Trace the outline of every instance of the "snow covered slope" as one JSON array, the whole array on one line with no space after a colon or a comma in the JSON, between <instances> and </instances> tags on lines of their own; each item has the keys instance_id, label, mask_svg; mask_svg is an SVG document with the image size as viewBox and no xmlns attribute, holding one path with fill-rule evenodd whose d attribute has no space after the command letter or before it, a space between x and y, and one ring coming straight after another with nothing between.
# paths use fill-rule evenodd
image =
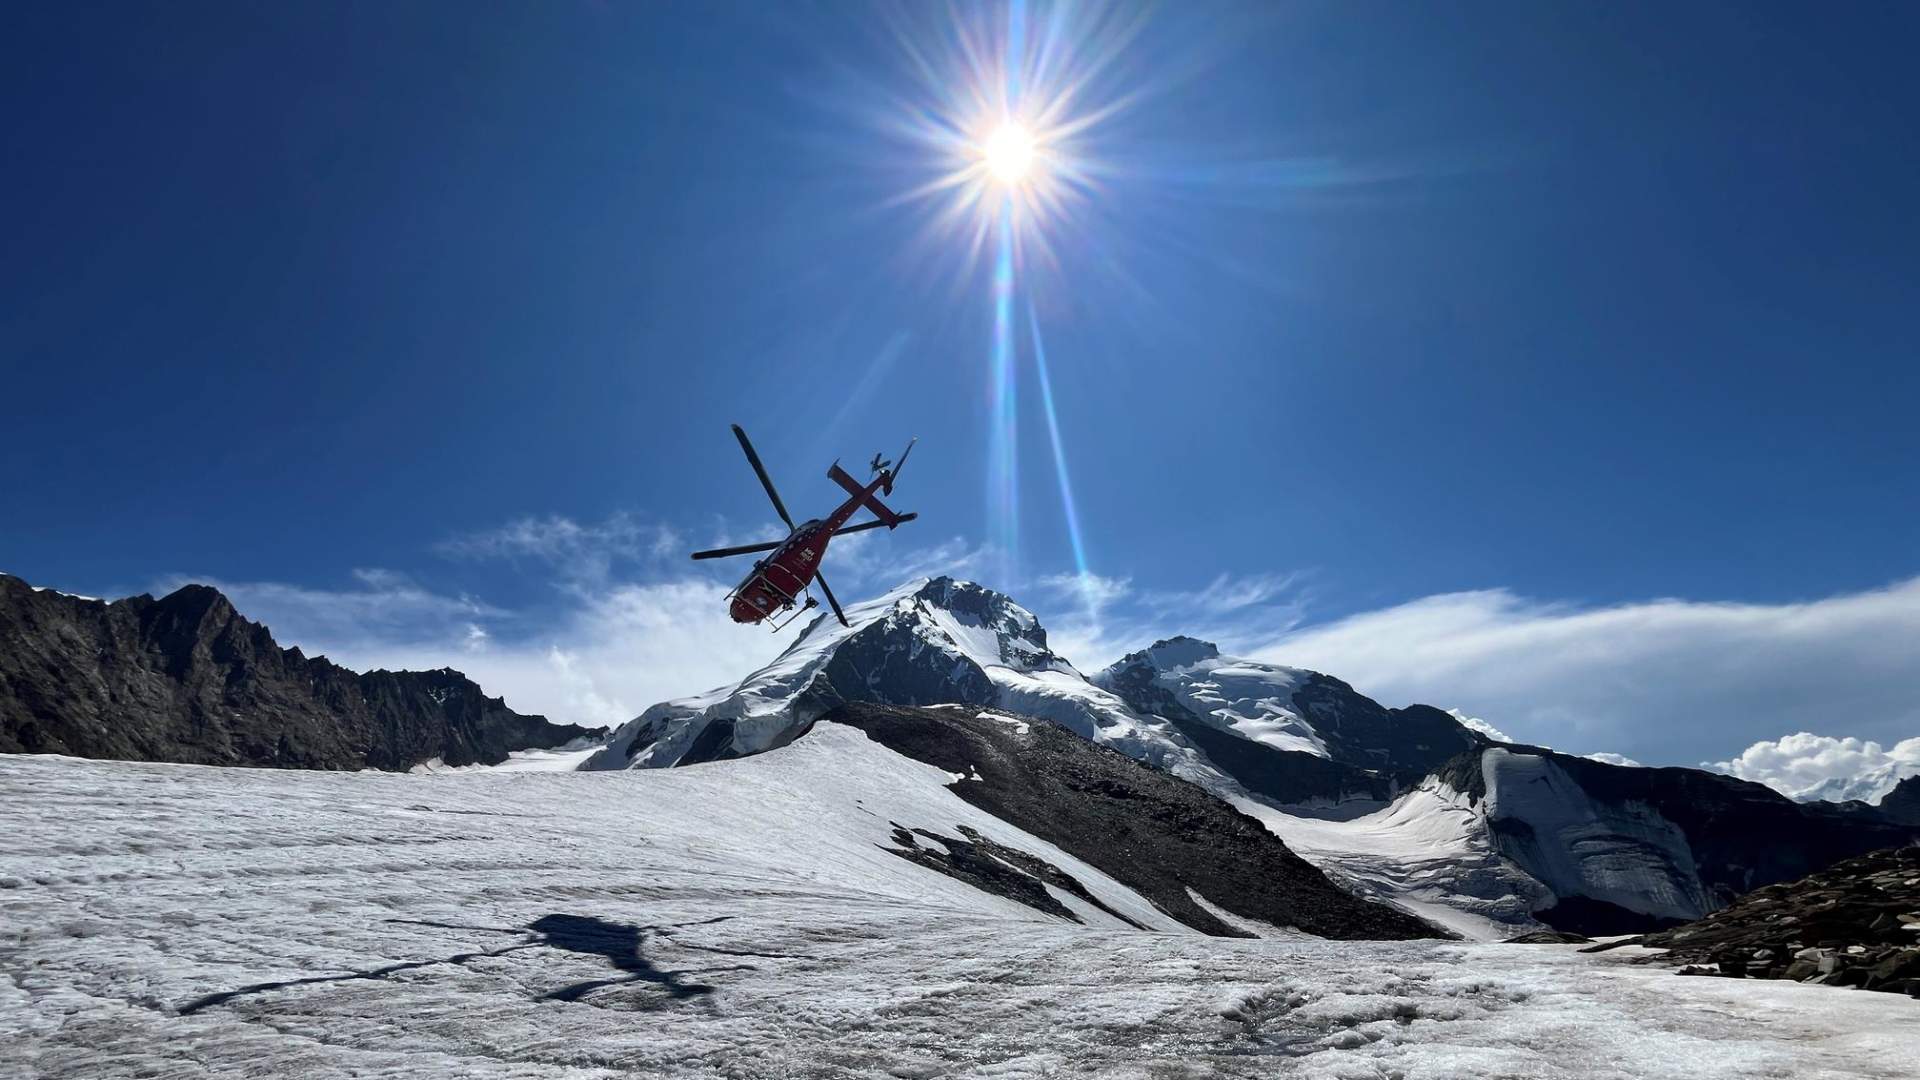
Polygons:
<instances>
[{"instance_id":1,"label":"snow covered slope","mask_svg":"<svg viewBox=\"0 0 1920 1080\"><path fill-rule=\"evenodd\" d=\"M1323 758L1331 758L1326 743L1313 726L1293 708L1293 692L1315 674L1308 671L1221 656L1214 644L1178 636L1131 655L1092 677L1096 684L1109 688L1123 684L1132 672L1140 672L1167 696L1155 705L1172 706L1206 724L1277 750L1303 752Z\"/></svg>"},{"instance_id":2,"label":"snow covered slope","mask_svg":"<svg viewBox=\"0 0 1920 1080\"><path fill-rule=\"evenodd\" d=\"M488 1078L598 1080L637 1075L678 1078L883 1077L1556 1077L1564 1079L1902 1077L1920 1057L1920 1014L1910 1000L1787 983L1689 979L1554 947L1224 938L1189 933L1113 880L954 796L949 772L905 758L831 722L776 754L675 770L427 775L273 771L0 755L0 1077L112 1080L125 1077ZM1081 903L1078 924L987 892L895 853L892 822L953 836L960 826L1068 871L1108 908L1162 932L1141 933Z\"/></svg>"},{"instance_id":3,"label":"snow covered slope","mask_svg":"<svg viewBox=\"0 0 1920 1080\"><path fill-rule=\"evenodd\" d=\"M1480 806L1499 849L1559 897L1578 897L1660 919L1695 919L1716 906L1702 883L1685 830L1647 803L1634 799L1614 801L1594 797L1552 758L1493 748L1480 756L1485 792Z\"/></svg>"},{"instance_id":4,"label":"snow covered slope","mask_svg":"<svg viewBox=\"0 0 1920 1080\"><path fill-rule=\"evenodd\" d=\"M1130 655L1095 675L1092 681L1142 713L1163 718L1246 793L1300 816L1347 818L1379 810L1451 756L1486 744L1489 740L1440 710L1418 705L1400 709L1385 708L1339 680L1320 673L1221 655L1214 644L1177 636ZM1242 793L1222 790L1224 798Z\"/></svg>"},{"instance_id":5,"label":"snow covered slope","mask_svg":"<svg viewBox=\"0 0 1920 1080\"><path fill-rule=\"evenodd\" d=\"M1264 824L1295 851L1357 895L1391 903L1471 940L1499 941L1539 926L1532 913L1555 902L1552 891L1525 873L1497 849L1483 813L1471 798L1437 778L1429 778L1382 810L1356 818L1338 820L1288 813L1252 799L1235 799L1235 805Z\"/></svg>"},{"instance_id":6,"label":"snow covered slope","mask_svg":"<svg viewBox=\"0 0 1920 1080\"><path fill-rule=\"evenodd\" d=\"M1397 709L1384 707L1336 678L1316 672L1221 655L1213 643L1177 636L1127 656L1094 676L1093 682L1116 693L1136 709L1175 720L1184 733L1205 729L1227 734L1263 750L1312 756L1347 767L1351 775L1365 774L1409 784L1453 756L1491 741L1442 710L1420 705Z\"/></svg>"},{"instance_id":7,"label":"snow covered slope","mask_svg":"<svg viewBox=\"0 0 1920 1080\"><path fill-rule=\"evenodd\" d=\"M846 701L901 705L967 704L1044 718L1214 790L1231 790L1234 786L1163 718L1139 713L1115 695L1094 685L1048 647L1045 631L1033 615L1003 595L969 582L943 578L917 580L881 598L847 608L850 629L828 616L818 617L776 661L732 686L654 706L617 731L605 750L588 761L586 768L661 767L738 757L785 745L822 714Z\"/></svg>"},{"instance_id":8,"label":"snow covered slope","mask_svg":"<svg viewBox=\"0 0 1920 1080\"><path fill-rule=\"evenodd\" d=\"M1507 746L1459 756L1382 810L1343 821L1290 813L1252 798L1233 801L1355 894L1385 900L1472 939L1501 939L1542 924L1593 934L1639 931L1698 918L1753 888L1797 878L1841 859L1920 838L1920 828L1823 804L1798 804L1763 786L1697 770L1617 766L1536 748Z\"/></svg>"},{"instance_id":9,"label":"snow covered slope","mask_svg":"<svg viewBox=\"0 0 1920 1080\"><path fill-rule=\"evenodd\" d=\"M1466 833L1545 889L1534 901L1536 917L1557 927L1592 933L1620 932L1697 918L1756 888L1796 879L1842 859L1920 839L1920 830L1877 815L1824 804L1799 804L1765 786L1702 770L1613 765L1533 747L1503 746L1459 757L1437 772L1432 782L1445 785L1470 812Z\"/></svg>"}]
</instances>

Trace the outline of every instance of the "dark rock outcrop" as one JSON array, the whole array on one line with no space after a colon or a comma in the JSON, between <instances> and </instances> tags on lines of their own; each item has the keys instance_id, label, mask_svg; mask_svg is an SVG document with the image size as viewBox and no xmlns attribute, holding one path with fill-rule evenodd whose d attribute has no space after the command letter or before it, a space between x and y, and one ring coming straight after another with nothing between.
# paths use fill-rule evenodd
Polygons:
<instances>
[{"instance_id":1,"label":"dark rock outcrop","mask_svg":"<svg viewBox=\"0 0 1920 1080\"><path fill-rule=\"evenodd\" d=\"M1641 944L1667 950L1662 962L1685 964L1682 973L1752 978L1777 978L1920 995L1920 846L1878 851L1840 862L1802 879L1761 888L1698 921L1643 937Z\"/></svg>"},{"instance_id":2,"label":"dark rock outcrop","mask_svg":"<svg viewBox=\"0 0 1920 1080\"><path fill-rule=\"evenodd\" d=\"M1581 934L1552 930L1528 932L1505 940L1506 944L1538 945L1589 944L1593 939Z\"/></svg>"},{"instance_id":3,"label":"dark rock outcrop","mask_svg":"<svg viewBox=\"0 0 1920 1080\"><path fill-rule=\"evenodd\" d=\"M358 673L277 645L267 628L243 618L219 590L191 584L159 599L144 595L108 603L32 588L19 578L0 574L0 752L53 753L95 758L288 768L404 770L435 757L450 765L501 762L511 750L554 747L601 732L513 712L456 670Z\"/></svg>"},{"instance_id":4,"label":"dark rock outcrop","mask_svg":"<svg viewBox=\"0 0 1920 1080\"><path fill-rule=\"evenodd\" d=\"M1400 910L1358 898L1339 888L1251 817L1242 814L1200 788L1088 740L1046 719L982 716L971 708L915 708L848 703L821 719L858 728L884 747L962 776L950 786L961 799L1063 850L1146 897L1162 911L1197 930L1221 936L1250 936L1196 901L1195 895L1233 916L1337 939L1400 939L1449 935ZM1071 891L1071 887L1043 875L1058 868L1022 867L1012 859L982 860L980 851L948 845L949 854L937 856L904 843L914 835L935 838L941 823L895 823L906 828L898 853L960 877L1005 877L1008 866ZM993 889L1016 900L1035 889L1006 882ZM1054 901L1025 901L1046 911Z\"/></svg>"},{"instance_id":5,"label":"dark rock outcrop","mask_svg":"<svg viewBox=\"0 0 1920 1080\"><path fill-rule=\"evenodd\" d=\"M1878 812L1889 819L1909 825L1920 826L1920 774L1902 779L1877 805Z\"/></svg>"},{"instance_id":6,"label":"dark rock outcrop","mask_svg":"<svg viewBox=\"0 0 1920 1080\"><path fill-rule=\"evenodd\" d=\"M957 828L962 837L944 836L923 828L908 829L895 823L893 853L997 895L1001 895L1066 920L1083 923L1081 917L1054 897L1047 886L1062 890L1083 903L1139 930L1148 928L1109 907L1076 878L1044 859L995 842L965 824ZM919 838L935 840L939 847L920 844Z\"/></svg>"}]
</instances>

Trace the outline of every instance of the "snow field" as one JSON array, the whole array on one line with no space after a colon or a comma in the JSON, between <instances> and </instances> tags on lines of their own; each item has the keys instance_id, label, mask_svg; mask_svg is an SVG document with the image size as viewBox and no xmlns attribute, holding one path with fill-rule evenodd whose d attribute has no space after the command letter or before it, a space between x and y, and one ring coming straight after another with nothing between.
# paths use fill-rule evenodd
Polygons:
<instances>
[{"instance_id":1,"label":"snow field","mask_svg":"<svg viewBox=\"0 0 1920 1080\"><path fill-rule=\"evenodd\" d=\"M1202 938L1180 927L1113 881L951 795L945 772L893 755L852 729L826 724L790 747L754 758L679 769L585 773L331 774L0 757L0 1077L733 1077L1488 1077L1900 1077L1920 1058L1920 1002L1785 983L1690 979L1555 947ZM961 824L1056 863L1112 906L1160 932L1079 927L979 891L884 851L894 822L954 836Z\"/></svg>"}]
</instances>

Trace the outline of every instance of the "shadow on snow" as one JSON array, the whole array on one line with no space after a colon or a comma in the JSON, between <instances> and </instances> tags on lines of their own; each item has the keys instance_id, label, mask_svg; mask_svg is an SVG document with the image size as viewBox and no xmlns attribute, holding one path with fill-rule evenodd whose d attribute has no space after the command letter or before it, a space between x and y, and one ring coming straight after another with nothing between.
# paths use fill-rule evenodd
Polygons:
<instances>
[{"instance_id":1,"label":"shadow on snow","mask_svg":"<svg viewBox=\"0 0 1920 1080\"><path fill-rule=\"evenodd\" d=\"M204 996L179 1008L183 1016L239 998L299 986L359 980L381 980L405 971L444 966L463 966L473 961L531 949L546 948L604 959L619 975L579 982L537 995L535 1000L575 1001L606 987L642 983L658 987L670 1001L698 998L712 993L716 988L688 977L727 971L758 970L752 966L741 964L695 969L663 969L646 955L650 938L669 938L675 948L730 956L787 959L799 958L790 954L753 952L684 942L674 937L677 930L728 921L734 916L721 916L684 923L642 926L613 922L589 916L555 913L540 917L524 927L476 926L417 920L390 919L386 921L444 929L518 935L529 939L495 949L460 952L440 959L402 962L341 974L265 982Z\"/></svg>"}]
</instances>

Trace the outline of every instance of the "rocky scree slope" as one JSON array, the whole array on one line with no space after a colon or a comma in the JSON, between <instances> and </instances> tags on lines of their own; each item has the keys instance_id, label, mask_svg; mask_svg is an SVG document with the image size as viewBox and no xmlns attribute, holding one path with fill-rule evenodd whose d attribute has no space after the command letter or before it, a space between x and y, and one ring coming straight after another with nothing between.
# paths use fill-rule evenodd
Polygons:
<instances>
[{"instance_id":1,"label":"rocky scree slope","mask_svg":"<svg viewBox=\"0 0 1920 1080\"><path fill-rule=\"evenodd\" d=\"M93 758L289 768L403 770L437 757L449 765L498 764L513 750L554 747L603 732L513 712L456 670L354 673L327 660L277 646L268 628L245 619L218 590L202 585L186 586L160 599L142 595L109 603L33 588L17 577L0 574L0 752L51 753Z\"/></svg>"},{"instance_id":2,"label":"rocky scree slope","mask_svg":"<svg viewBox=\"0 0 1920 1080\"><path fill-rule=\"evenodd\" d=\"M1877 851L1840 862L1802 879L1761 888L1698 921L1646 936L1639 943L1668 950L1663 962L1684 961L1683 974L1712 974L1738 978L1777 978L1920 995L1920 846Z\"/></svg>"},{"instance_id":3,"label":"rocky scree slope","mask_svg":"<svg viewBox=\"0 0 1920 1080\"><path fill-rule=\"evenodd\" d=\"M1201 789L1047 721L958 706L915 708L854 703L831 710L823 719L857 728L888 749L954 774L949 789L969 803L1069 853L1144 896L1162 911L1203 933L1250 937L1288 929L1336 939L1394 939L1451 936L1398 909L1356 898L1335 885L1262 826ZM994 883L1033 869L966 836L965 840L896 827L897 853L1050 912L1044 892L1031 883L1016 893ZM945 847L945 852L916 842L915 833ZM1047 880L1072 892L1077 882Z\"/></svg>"}]
</instances>

